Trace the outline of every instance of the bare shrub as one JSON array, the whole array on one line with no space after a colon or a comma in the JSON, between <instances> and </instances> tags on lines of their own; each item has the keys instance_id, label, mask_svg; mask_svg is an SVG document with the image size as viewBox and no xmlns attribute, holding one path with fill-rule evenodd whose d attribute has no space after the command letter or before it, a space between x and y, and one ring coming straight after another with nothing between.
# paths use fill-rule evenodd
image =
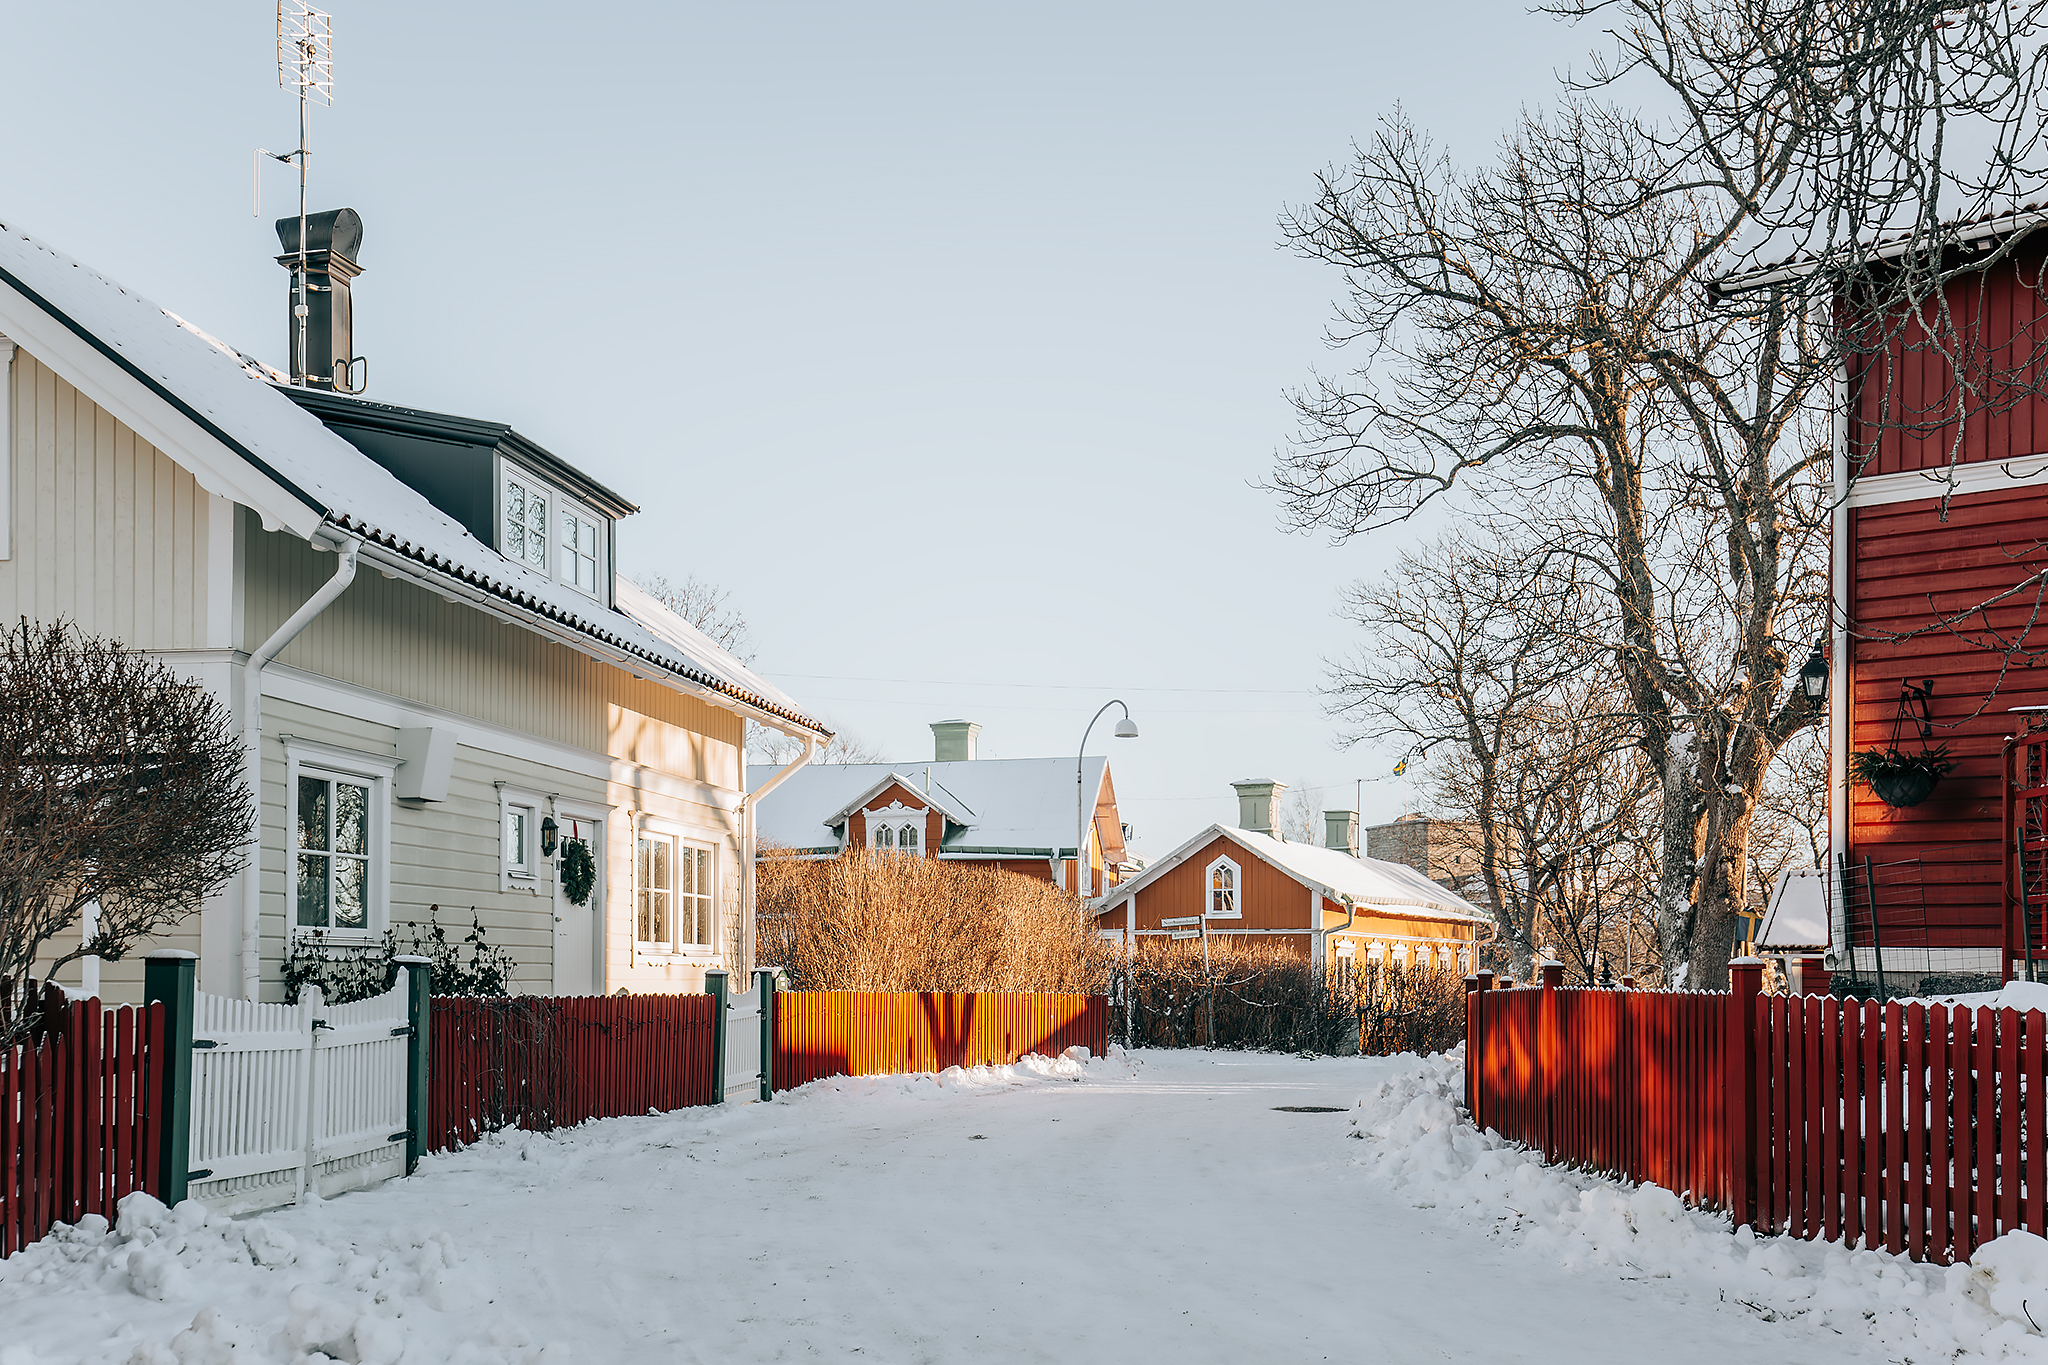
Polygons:
<instances>
[{"instance_id":1,"label":"bare shrub","mask_svg":"<svg viewBox=\"0 0 2048 1365\"><path fill-rule=\"evenodd\" d=\"M1102 992L1108 985L1115 955L1084 920L1078 902L1051 883L979 865L855 850L843 857L812 860L768 852L760 864L757 888L757 956L764 967L781 967L795 990Z\"/></svg>"},{"instance_id":2,"label":"bare shrub","mask_svg":"<svg viewBox=\"0 0 2048 1365\"><path fill-rule=\"evenodd\" d=\"M1320 972L1285 943L1217 937L1210 940L1206 969L1201 944L1184 941L1145 946L1128 972L1128 985L1136 998L1119 1001L1116 1023L1128 1026L1130 1046L1199 1047L1212 1037L1217 1047L1336 1054L1363 1051L1374 1055L1447 1050L1464 1036L1464 985L1452 971L1370 963L1357 970Z\"/></svg>"},{"instance_id":3,"label":"bare shrub","mask_svg":"<svg viewBox=\"0 0 2048 1365\"><path fill-rule=\"evenodd\" d=\"M14 1004L33 1002L32 978L39 950L64 938L73 943L47 960L45 984L67 963L87 955L118 961L136 944L182 920L242 866L255 809L243 776L243 750L226 709L212 694L155 659L127 650L116 641L82 636L66 623L35 624L23 618L0 638L0 1048L34 1025ZM97 902L97 929L89 942L77 942L82 914Z\"/></svg>"}]
</instances>

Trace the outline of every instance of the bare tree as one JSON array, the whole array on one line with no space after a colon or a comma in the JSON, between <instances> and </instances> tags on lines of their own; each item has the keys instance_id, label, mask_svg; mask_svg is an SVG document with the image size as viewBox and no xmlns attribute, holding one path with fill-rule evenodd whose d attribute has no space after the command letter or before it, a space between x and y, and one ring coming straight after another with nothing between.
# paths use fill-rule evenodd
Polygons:
<instances>
[{"instance_id":1,"label":"bare tree","mask_svg":"<svg viewBox=\"0 0 2048 1365\"><path fill-rule=\"evenodd\" d=\"M1655 856L1644 845L1645 818L1655 779L1636 750L1634 718L1601 693L1603 595L1578 556L1524 547L1476 528L1403 555L1393 573L1348 591L1345 613L1373 639L1355 658L1332 666L1329 700L1353 739L1400 739L1411 762L1429 762L1435 806L1444 816L1476 825L1483 896L1499 923L1498 950L1516 976L1526 977L1538 952L1555 952L1579 964L1582 979L1596 975L1604 951L1627 960L1629 939L1649 909L1644 890L1654 883Z\"/></svg>"},{"instance_id":2,"label":"bare tree","mask_svg":"<svg viewBox=\"0 0 2048 1365\"><path fill-rule=\"evenodd\" d=\"M34 625L24 618L0 640L0 1048L16 1040L32 1025L33 979L39 954L47 984L64 965L88 954L116 961L138 943L180 921L241 868L255 808L243 779L243 752L229 714L209 692L153 659L106 640L81 636L65 624ZM97 930L88 941L79 941L83 912L97 902Z\"/></svg>"},{"instance_id":3,"label":"bare tree","mask_svg":"<svg viewBox=\"0 0 2048 1365\"><path fill-rule=\"evenodd\" d=\"M1323 817L1324 803L1318 790L1304 783L1293 787L1283 800L1280 818L1280 833L1289 841L1314 845L1321 844L1325 833Z\"/></svg>"},{"instance_id":4,"label":"bare tree","mask_svg":"<svg viewBox=\"0 0 2048 1365\"><path fill-rule=\"evenodd\" d=\"M730 604L730 591L690 574L678 585L661 575L652 575L638 582L642 589L744 663L752 665L755 655L750 628L741 612Z\"/></svg>"},{"instance_id":5,"label":"bare tree","mask_svg":"<svg viewBox=\"0 0 2048 1365\"><path fill-rule=\"evenodd\" d=\"M836 730L823 744L813 762L831 764L865 764L885 761L885 755L879 747L843 730ZM749 732L748 755L761 763L779 766L792 762L803 751L803 741L763 726L752 725Z\"/></svg>"}]
</instances>

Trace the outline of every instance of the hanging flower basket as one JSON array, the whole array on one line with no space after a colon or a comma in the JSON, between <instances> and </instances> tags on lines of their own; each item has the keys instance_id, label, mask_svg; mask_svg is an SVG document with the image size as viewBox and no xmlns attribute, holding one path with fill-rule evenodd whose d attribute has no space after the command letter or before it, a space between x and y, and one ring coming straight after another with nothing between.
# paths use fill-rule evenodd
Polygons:
<instances>
[{"instance_id":1,"label":"hanging flower basket","mask_svg":"<svg viewBox=\"0 0 2048 1365\"><path fill-rule=\"evenodd\" d=\"M1933 792L1943 777L1958 765L1949 757L1946 745L1917 753L1904 753L1894 748L1857 752L1851 760L1852 775L1888 805L1898 809L1917 806Z\"/></svg>"}]
</instances>

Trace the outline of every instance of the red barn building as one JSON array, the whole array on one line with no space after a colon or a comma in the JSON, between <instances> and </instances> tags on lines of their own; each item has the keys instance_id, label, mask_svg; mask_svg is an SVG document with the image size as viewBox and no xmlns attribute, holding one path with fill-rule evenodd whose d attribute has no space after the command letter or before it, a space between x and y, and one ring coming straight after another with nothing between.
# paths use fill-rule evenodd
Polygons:
<instances>
[{"instance_id":1,"label":"red barn building","mask_svg":"<svg viewBox=\"0 0 2048 1365\"><path fill-rule=\"evenodd\" d=\"M2048 650L2048 399L2031 389L2047 375L2048 301L2042 292L2048 233L2032 232L2048 213L2030 213L1962 228L1962 252L2023 233L2007 260L1951 284L1946 307L1961 344L1943 341L1932 305L1874 354L1853 357L1846 369L1846 402L1836 446L1832 581L1835 598L1830 714L1832 887L1830 936L1837 969L1870 979L1881 966L1894 988L1919 989L1919 978L1964 973L2014 974L2041 951L2040 848L2030 841L2032 942L2019 932L2013 881L2014 809L2033 808L2039 837L2040 797L2016 806L2008 766L2039 758L2041 744L2025 739L2034 708L2048 707L2048 670L2026 652ZM1946 747L1956 766L1917 804L1892 806L1851 774L1854 754L1893 747L1910 754Z\"/></svg>"}]
</instances>

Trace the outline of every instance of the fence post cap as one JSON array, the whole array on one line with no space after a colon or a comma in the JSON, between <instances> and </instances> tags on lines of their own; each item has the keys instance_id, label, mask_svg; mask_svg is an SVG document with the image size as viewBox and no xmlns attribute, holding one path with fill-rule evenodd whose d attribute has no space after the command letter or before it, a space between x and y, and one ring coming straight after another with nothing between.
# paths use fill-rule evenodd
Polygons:
<instances>
[{"instance_id":1,"label":"fence post cap","mask_svg":"<svg viewBox=\"0 0 2048 1365\"><path fill-rule=\"evenodd\" d=\"M166 961L187 960L197 960L198 954L192 951L177 949L157 949L146 954L146 960L162 960Z\"/></svg>"},{"instance_id":2,"label":"fence post cap","mask_svg":"<svg viewBox=\"0 0 2048 1365\"><path fill-rule=\"evenodd\" d=\"M1730 968L1739 967L1755 967L1760 968L1765 965L1764 959L1751 955L1733 959L1729 964Z\"/></svg>"},{"instance_id":3,"label":"fence post cap","mask_svg":"<svg viewBox=\"0 0 2048 1365\"><path fill-rule=\"evenodd\" d=\"M1563 984L1564 964L1553 960L1545 960L1541 965L1541 973L1542 985L1546 990Z\"/></svg>"},{"instance_id":4,"label":"fence post cap","mask_svg":"<svg viewBox=\"0 0 2048 1365\"><path fill-rule=\"evenodd\" d=\"M419 955L396 955L390 960L395 964L403 966L432 966L432 958Z\"/></svg>"}]
</instances>

